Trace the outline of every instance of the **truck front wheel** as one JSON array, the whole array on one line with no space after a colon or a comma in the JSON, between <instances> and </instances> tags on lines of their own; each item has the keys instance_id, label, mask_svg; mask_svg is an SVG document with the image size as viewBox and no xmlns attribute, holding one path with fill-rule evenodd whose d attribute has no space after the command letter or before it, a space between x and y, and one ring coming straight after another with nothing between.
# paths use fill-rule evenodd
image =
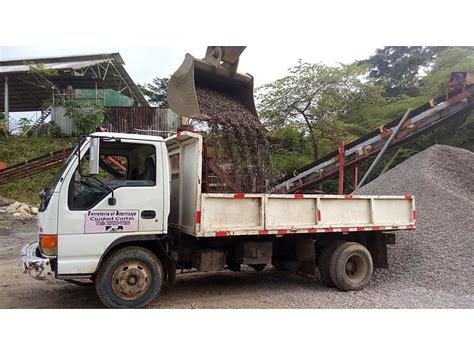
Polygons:
<instances>
[{"instance_id":1,"label":"truck front wheel","mask_svg":"<svg viewBox=\"0 0 474 355\"><path fill-rule=\"evenodd\" d=\"M115 251L107 257L100 267L96 276L95 285L97 294L102 303L107 307L112 308L140 308L145 306L154 300L158 295L160 291L164 280L163 267L157 256L147 249L140 247L125 247Z\"/></svg>"},{"instance_id":2,"label":"truck front wheel","mask_svg":"<svg viewBox=\"0 0 474 355\"><path fill-rule=\"evenodd\" d=\"M330 277L335 286L340 289L346 291L356 291L365 288L369 282L373 271L373 265L371 256L369 251L361 244L353 242L345 242L337 247L333 252L330 259L329 268Z\"/></svg>"}]
</instances>

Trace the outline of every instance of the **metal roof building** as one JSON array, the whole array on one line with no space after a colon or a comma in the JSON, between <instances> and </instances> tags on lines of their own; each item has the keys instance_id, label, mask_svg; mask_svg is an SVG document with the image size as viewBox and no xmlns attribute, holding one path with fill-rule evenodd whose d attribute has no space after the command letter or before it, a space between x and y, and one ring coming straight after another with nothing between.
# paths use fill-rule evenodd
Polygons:
<instances>
[{"instance_id":1,"label":"metal roof building","mask_svg":"<svg viewBox=\"0 0 474 355\"><path fill-rule=\"evenodd\" d=\"M10 112L43 111L45 107L45 103L54 104L55 97L60 97L67 94L68 90L85 89L91 89L97 92L111 89L132 99L135 106L149 107L148 103L125 69L123 60L119 53L109 53L107 54L83 55L56 57L8 60L0 61L0 106L8 117ZM50 73L45 76L41 73Z\"/></svg>"}]
</instances>

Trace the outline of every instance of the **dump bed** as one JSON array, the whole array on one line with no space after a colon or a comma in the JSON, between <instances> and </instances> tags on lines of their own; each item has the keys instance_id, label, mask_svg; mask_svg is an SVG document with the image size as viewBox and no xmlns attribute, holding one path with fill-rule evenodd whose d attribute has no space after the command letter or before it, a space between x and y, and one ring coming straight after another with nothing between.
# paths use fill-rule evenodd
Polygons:
<instances>
[{"instance_id":1,"label":"dump bed","mask_svg":"<svg viewBox=\"0 0 474 355\"><path fill-rule=\"evenodd\" d=\"M222 237L236 235L279 235L295 233L328 233L339 232L346 233L353 232L408 229L414 229L416 216L414 196L315 195L311 194L243 194L201 193L202 171L202 137L196 133L182 132L167 139L171 170L170 224L184 233L197 237Z\"/></svg>"}]
</instances>

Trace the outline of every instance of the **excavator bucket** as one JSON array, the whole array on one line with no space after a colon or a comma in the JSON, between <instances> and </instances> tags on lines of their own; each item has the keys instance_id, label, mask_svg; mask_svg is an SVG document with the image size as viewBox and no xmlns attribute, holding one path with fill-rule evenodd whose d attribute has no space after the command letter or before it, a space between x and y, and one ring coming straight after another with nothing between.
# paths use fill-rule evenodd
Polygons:
<instances>
[{"instance_id":1,"label":"excavator bucket","mask_svg":"<svg viewBox=\"0 0 474 355\"><path fill-rule=\"evenodd\" d=\"M230 68L218 63L210 63L206 60L208 56L203 60L196 59L191 54L186 54L184 61L178 69L171 77L168 84L168 90L167 95L169 107L175 112L183 116L208 121L208 116L202 113L199 104L196 91L196 88L203 87L217 91L227 95L240 102L251 112L256 116L258 116L254 102L253 89L254 78L248 74L242 74L235 71L238 61L238 52L237 57Z\"/></svg>"}]
</instances>

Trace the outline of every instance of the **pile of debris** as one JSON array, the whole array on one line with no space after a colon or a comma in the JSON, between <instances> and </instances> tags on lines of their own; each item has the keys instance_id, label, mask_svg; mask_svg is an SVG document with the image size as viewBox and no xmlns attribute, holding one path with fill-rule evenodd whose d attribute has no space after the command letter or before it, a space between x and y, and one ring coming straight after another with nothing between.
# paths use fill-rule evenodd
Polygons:
<instances>
[{"instance_id":1,"label":"pile of debris","mask_svg":"<svg viewBox=\"0 0 474 355\"><path fill-rule=\"evenodd\" d=\"M238 187L240 192L266 192L271 171L270 166L271 159L270 145L266 137L266 131L259 119L240 102L231 96L223 92L217 91L207 87L197 86L196 90L198 102L202 113L206 114L209 118L208 124L210 131L206 144L212 151L214 162L226 172Z\"/></svg>"},{"instance_id":2,"label":"pile of debris","mask_svg":"<svg viewBox=\"0 0 474 355\"><path fill-rule=\"evenodd\" d=\"M458 292L460 296L468 294L472 295L472 275L474 271L473 257L474 253L474 153L466 150L448 146L435 145L413 156L360 189L358 194L411 194L415 196L417 214L416 231L398 233L397 245L390 251L390 272L380 272L377 277L388 279L404 279L421 288L435 289Z\"/></svg>"},{"instance_id":3,"label":"pile of debris","mask_svg":"<svg viewBox=\"0 0 474 355\"><path fill-rule=\"evenodd\" d=\"M0 213L10 214L16 217L23 219L28 219L33 218L38 212L38 207L30 205L9 199L0 197Z\"/></svg>"}]
</instances>

